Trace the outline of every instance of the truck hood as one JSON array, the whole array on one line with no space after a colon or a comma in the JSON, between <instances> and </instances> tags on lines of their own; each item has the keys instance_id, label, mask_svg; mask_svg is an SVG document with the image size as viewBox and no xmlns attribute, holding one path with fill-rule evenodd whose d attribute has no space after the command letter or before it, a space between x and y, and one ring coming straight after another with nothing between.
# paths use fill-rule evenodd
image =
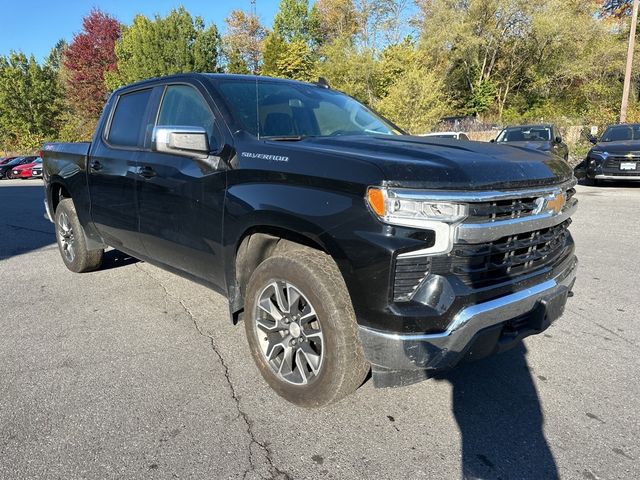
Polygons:
<instances>
[{"instance_id":1,"label":"truck hood","mask_svg":"<svg viewBox=\"0 0 640 480\"><path fill-rule=\"evenodd\" d=\"M522 188L560 183L572 179L573 171L566 162L551 154L522 147L500 144L401 135L397 136L380 135L376 136L346 136L309 138L299 143L307 148L352 157L375 164L381 169L387 185L411 188L451 189Z\"/></svg>"},{"instance_id":2,"label":"truck hood","mask_svg":"<svg viewBox=\"0 0 640 480\"><path fill-rule=\"evenodd\" d=\"M623 154L635 152L640 152L640 141L636 140L627 140L629 141L605 142L599 143L592 148L592 150L605 151L609 153L618 154Z\"/></svg>"}]
</instances>

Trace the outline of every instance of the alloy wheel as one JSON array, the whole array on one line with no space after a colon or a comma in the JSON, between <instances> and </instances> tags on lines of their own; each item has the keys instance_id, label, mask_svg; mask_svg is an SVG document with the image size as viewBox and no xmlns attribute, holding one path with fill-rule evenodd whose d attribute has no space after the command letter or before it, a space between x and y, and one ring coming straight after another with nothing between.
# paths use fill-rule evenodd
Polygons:
<instances>
[{"instance_id":1,"label":"alloy wheel","mask_svg":"<svg viewBox=\"0 0 640 480\"><path fill-rule=\"evenodd\" d=\"M324 340L321 325L314 308L306 296L294 285L285 281L277 280L268 284L260 293L254 314L259 345L264 356L273 372L282 380L295 385L305 385L315 380L323 368L324 352Z\"/></svg>"},{"instance_id":2,"label":"alloy wheel","mask_svg":"<svg viewBox=\"0 0 640 480\"><path fill-rule=\"evenodd\" d=\"M66 212L61 212L58 218L58 234L64 257L69 263L73 262L75 255L75 238L73 230L70 223L69 218Z\"/></svg>"}]
</instances>

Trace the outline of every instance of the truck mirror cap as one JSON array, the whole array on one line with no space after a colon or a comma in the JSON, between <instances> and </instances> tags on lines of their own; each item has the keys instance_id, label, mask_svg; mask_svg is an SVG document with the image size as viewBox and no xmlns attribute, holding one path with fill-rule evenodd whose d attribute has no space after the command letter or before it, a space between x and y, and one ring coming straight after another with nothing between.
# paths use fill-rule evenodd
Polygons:
<instances>
[{"instance_id":1,"label":"truck mirror cap","mask_svg":"<svg viewBox=\"0 0 640 480\"><path fill-rule=\"evenodd\" d=\"M152 149L158 152L184 156L194 158L203 159L209 157L209 145L207 132L204 128L195 126L157 126L153 128L152 145Z\"/></svg>"}]
</instances>

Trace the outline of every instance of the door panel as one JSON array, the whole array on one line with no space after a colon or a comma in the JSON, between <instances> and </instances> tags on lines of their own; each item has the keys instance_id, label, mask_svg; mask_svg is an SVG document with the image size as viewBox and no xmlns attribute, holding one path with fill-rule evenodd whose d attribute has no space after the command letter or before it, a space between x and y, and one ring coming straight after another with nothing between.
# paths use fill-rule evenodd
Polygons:
<instances>
[{"instance_id":1,"label":"door panel","mask_svg":"<svg viewBox=\"0 0 640 480\"><path fill-rule=\"evenodd\" d=\"M89 189L91 197L91 213L93 221L98 231L107 243L116 248L123 247L134 252L143 252L138 230L137 199L137 158L138 152L97 148L92 156L88 166L89 174Z\"/></svg>"},{"instance_id":2,"label":"door panel","mask_svg":"<svg viewBox=\"0 0 640 480\"><path fill-rule=\"evenodd\" d=\"M141 153L138 162L139 169L138 186L139 227L144 247L152 259L189 273L217 286L224 288L221 248L222 238L222 215L226 181L226 172L212 167L204 161L173 154L146 151ZM190 85L169 85L165 91L158 117L158 125L189 126L204 127L209 133L209 144L214 147L219 144L219 136L214 117L203 96L207 92L200 92Z\"/></svg>"},{"instance_id":3,"label":"door panel","mask_svg":"<svg viewBox=\"0 0 640 480\"><path fill-rule=\"evenodd\" d=\"M151 105L152 88L122 93L116 100L116 104L107 128L106 140L97 134L90 155L88 169L88 181L91 200L91 215L96 228L108 244L117 248L123 248L129 251L144 253L138 229L137 195L138 167L137 161L147 128L147 119Z\"/></svg>"},{"instance_id":4,"label":"door panel","mask_svg":"<svg viewBox=\"0 0 640 480\"><path fill-rule=\"evenodd\" d=\"M222 287L222 268L221 247L222 235L222 211L226 181L226 171L215 171L200 161L168 154L146 152L141 155L139 168L154 172L154 176L140 177L138 184L138 207L140 218L140 231L145 249L150 258L201 278Z\"/></svg>"}]
</instances>

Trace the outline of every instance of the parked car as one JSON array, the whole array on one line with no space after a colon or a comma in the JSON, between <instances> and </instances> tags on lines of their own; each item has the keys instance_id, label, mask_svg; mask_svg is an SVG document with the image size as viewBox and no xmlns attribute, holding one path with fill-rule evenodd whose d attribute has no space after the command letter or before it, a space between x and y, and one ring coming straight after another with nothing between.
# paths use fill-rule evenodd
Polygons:
<instances>
[{"instance_id":1,"label":"parked car","mask_svg":"<svg viewBox=\"0 0 640 480\"><path fill-rule=\"evenodd\" d=\"M0 160L0 165L3 165L18 157L1 157Z\"/></svg>"},{"instance_id":2,"label":"parked car","mask_svg":"<svg viewBox=\"0 0 640 480\"><path fill-rule=\"evenodd\" d=\"M32 177L35 178L41 178L43 175L42 160L40 163L35 165L32 170Z\"/></svg>"},{"instance_id":3,"label":"parked car","mask_svg":"<svg viewBox=\"0 0 640 480\"><path fill-rule=\"evenodd\" d=\"M13 177L13 171L14 167L28 163L32 162L37 157L33 156L24 156L20 157L17 157L3 165L0 165L0 179L5 178L9 179Z\"/></svg>"},{"instance_id":4,"label":"parked car","mask_svg":"<svg viewBox=\"0 0 640 480\"><path fill-rule=\"evenodd\" d=\"M418 135L425 137L446 138L460 140L470 140L467 134L463 132L456 132L453 131L449 132L435 132Z\"/></svg>"},{"instance_id":5,"label":"parked car","mask_svg":"<svg viewBox=\"0 0 640 480\"><path fill-rule=\"evenodd\" d=\"M498 135L494 142L501 144L507 143L513 146L519 146L552 153L568 161L569 153L568 146L564 143L560 134L555 126L551 124L542 124L538 125L528 125L508 127L503 129Z\"/></svg>"},{"instance_id":6,"label":"parked car","mask_svg":"<svg viewBox=\"0 0 640 480\"><path fill-rule=\"evenodd\" d=\"M585 160L576 167L576 176L586 178L587 182L594 184L607 180L617 180L636 181L640 180L640 124L619 124L608 126L600 139L592 136L591 140L594 145L589 151Z\"/></svg>"},{"instance_id":7,"label":"parked car","mask_svg":"<svg viewBox=\"0 0 640 480\"><path fill-rule=\"evenodd\" d=\"M92 143L51 143L44 146L45 208L54 225L63 263L74 273L99 269L107 245L213 288L229 299L230 318L244 323L251 355L266 382L283 398L309 408L334 402L357 389L371 370L375 386L405 385L450 368L469 357L478 358L513 346L526 336L542 332L561 315L575 279L577 264L569 224L577 207L572 169L556 157L541 151L477 142L437 142L408 134L348 96L322 85L252 76L191 73L149 80L117 89L107 102Z\"/></svg>"},{"instance_id":8,"label":"parked car","mask_svg":"<svg viewBox=\"0 0 640 480\"><path fill-rule=\"evenodd\" d=\"M41 157L37 157L31 162L16 166L11 170L11 178L15 178L28 179L33 177L33 170L36 166L41 167L42 161Z\"/></svg>"}]
</instances>

